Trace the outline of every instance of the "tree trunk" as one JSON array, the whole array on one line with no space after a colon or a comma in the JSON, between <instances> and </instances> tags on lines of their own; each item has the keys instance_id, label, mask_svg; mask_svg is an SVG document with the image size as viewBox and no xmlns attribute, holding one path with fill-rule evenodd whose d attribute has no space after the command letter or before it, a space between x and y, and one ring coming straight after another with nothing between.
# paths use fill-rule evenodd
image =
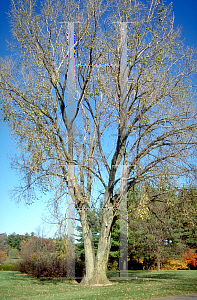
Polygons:
<instances>
[{"instance_id":1,"label":"tree trunk","mask_svg":"<svg viewBox=\"0 0 197 300\"><path fill-rule=\"evenodd\" d=\"M157 243L157 250L155 254L156 254L157 260L157 271L160 272L161 262L161 254L160 247L160 243Z\"/></svg>"},{"instance_id":2,"label":"tree trunk","mask_svg":"<svg viewBox=\"0 0 197 300\"><path fill-rule=\"evenodd\" d=\"M160 258L159 254L158 256L157 254L157 271L160 272L161 263Z\"/></svg>"},{"instance_id":3,"label":"tree trunk","mask_svg":"<svg viewBox=\"0 0 197 300\"><path fill-rule=\"evenodd\" d=\"M107 277L106 273L109 254L111 246L111 228L113 216L113 212L111 210L111 212L107 210L103 212L103 217L100 237L98 247L97 255L94 261L94 264L92 262L88 264L87 265L88 259L87 255L91 255L92 258L93 256L94 248L92 242L92 248L90 247L88 248L85 244L85 239L89 239L88 235L84 235L84 245L85 249L86 265L86 274L81 283L81 285L92 285L99 284L104 285L111 284L111 283Z\"/></svg>"},{"instance_id":4,"label":"tree trunk","mask_svg":"<svg viewBox=\"0 0 197 300\"><path fill-rule=\"evenodd\" d=\"M82 209L81 214L80 212L81 220L83 235L84 243L85 257L85 261L86 271L85 276L81 283L84 284L82 283L86 284L86 282L89 282L93 277L95 266L95 254L93 242L92 233L88 220L86 211Z\"/></svg>"},{"instance_id":5,"label":"tree trunk","mask_svg":"<svg viewBox=\"0 0 197 300\"><path fill-rule=\"evenodd\" d=\"M106 275L107 266L109 254L111 246L111 233L107 227L110 225L108 224L103 222L102 224L101 233L99 241L98 250L96 258L96 261L94 273L94 279L95 283L100 284L110 284L110 282Z\"/></svg>"}]
</instances>

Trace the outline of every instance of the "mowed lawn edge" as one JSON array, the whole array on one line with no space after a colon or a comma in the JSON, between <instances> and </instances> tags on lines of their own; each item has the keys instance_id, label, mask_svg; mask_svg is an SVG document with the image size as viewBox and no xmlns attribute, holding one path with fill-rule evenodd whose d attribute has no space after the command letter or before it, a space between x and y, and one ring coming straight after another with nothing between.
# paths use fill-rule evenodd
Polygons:
<instances>
[{"instance_id":1,"label":"mowed lawn edge","mask_svg":"<svg viewBox=\"0 0 197 300\"><path fill-rule=\"evenodd\" d=\"M117 281L111 280L114 284L110 286L106 286L82 287L77 284L69 283L65 280L51 279L47 278L39 279L31 278L24 274L20 274L19 272L9 271L0 271L0 300L15 299L45 299L49 300L74 299L96 300L101 299L120 299L141 300L178 295L197 293L197 270L179 270L177 271L161 271L160 273L148 271L129 271L129 276L133 279ZM118 272L108 272L108 277L118 277Z\"/></svg>"}]
</instances>

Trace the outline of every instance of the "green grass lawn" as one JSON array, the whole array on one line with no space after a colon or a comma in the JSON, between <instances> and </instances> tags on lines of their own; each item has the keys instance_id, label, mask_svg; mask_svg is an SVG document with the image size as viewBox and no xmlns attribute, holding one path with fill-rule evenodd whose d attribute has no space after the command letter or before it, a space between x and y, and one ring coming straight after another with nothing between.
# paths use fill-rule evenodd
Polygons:
<instances>
[{"instance_id":1,"label":"green grass lawn","mask_svg":"<svg viewBox=\"0 0 197 300\"><path fill-rule=\"evenodd\" d=\"M142 271L129 271L129 277L137 277L137 279L132 279L125 281L112 281L117 284L110 286L82 287L76 284L66 283L65 280L51 279L38 279L30 278L17 272L0 271L0 299L45 299L49 300L74 299L78 300L81 299L97 299L122 299L139 300L176 295L180 294L197 293L197 270L181 270L179 271L168 271L157 273L158 272ZM108 277L114 277L118 276L118 272L108 272Z\"/></svg>"}]
</instances>

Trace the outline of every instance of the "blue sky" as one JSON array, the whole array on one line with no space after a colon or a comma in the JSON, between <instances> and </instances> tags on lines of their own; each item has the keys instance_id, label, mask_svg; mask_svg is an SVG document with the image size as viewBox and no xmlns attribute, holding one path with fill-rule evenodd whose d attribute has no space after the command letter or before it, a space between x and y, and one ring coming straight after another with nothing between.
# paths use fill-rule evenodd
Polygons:
<instances>
[{"instance_id":1,"label":"blue sky","mask_svg":"<svg viewBox=\"0 0 197 300\"><path fill-rule=\"evenodd\" d=\"M44 232L44 235L53 236L54 230L42 221L42 216L46 211L46 205L47 197L42 200L38 201L30 206L26 206L22 203L17 204L11 199L9 191L19 184L17 174L10 168L8 156L12 155L17 151L15 146L9 135L9 131L6 124L0 124L0 183L1 187L0 200L0 233L5 232L8 234L15 232L20 234L35 232L39 230ZM186 45L197 47L197 0L174 0L173 5L175 17L175 28L179 25L182 27L182 36L185 40ZM6 14L9 9L10 4L10 0L0 0L0 58L10 54L5 40L11 40L11 34ZM169 0L165 2L168 4L173 2Z\"/></svg>"}]
</instances>

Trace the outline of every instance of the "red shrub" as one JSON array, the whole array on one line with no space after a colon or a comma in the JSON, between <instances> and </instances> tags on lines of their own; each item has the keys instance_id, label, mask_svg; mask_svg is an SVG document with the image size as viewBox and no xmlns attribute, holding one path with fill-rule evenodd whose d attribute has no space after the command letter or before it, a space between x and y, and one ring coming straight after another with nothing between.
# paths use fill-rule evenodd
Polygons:
<instances>
[{"instance_id":1,"label":"red shrub","mask_svg":"<svg viewBox=\"0 0 197 300\"><path fill-rule=\"evenodd\" d=\"M188 265L191 265L195 267L197 266L197 253L193 250L189 249L186 253L182 255L183 258Z\"/></svg>"}]
</instances>

